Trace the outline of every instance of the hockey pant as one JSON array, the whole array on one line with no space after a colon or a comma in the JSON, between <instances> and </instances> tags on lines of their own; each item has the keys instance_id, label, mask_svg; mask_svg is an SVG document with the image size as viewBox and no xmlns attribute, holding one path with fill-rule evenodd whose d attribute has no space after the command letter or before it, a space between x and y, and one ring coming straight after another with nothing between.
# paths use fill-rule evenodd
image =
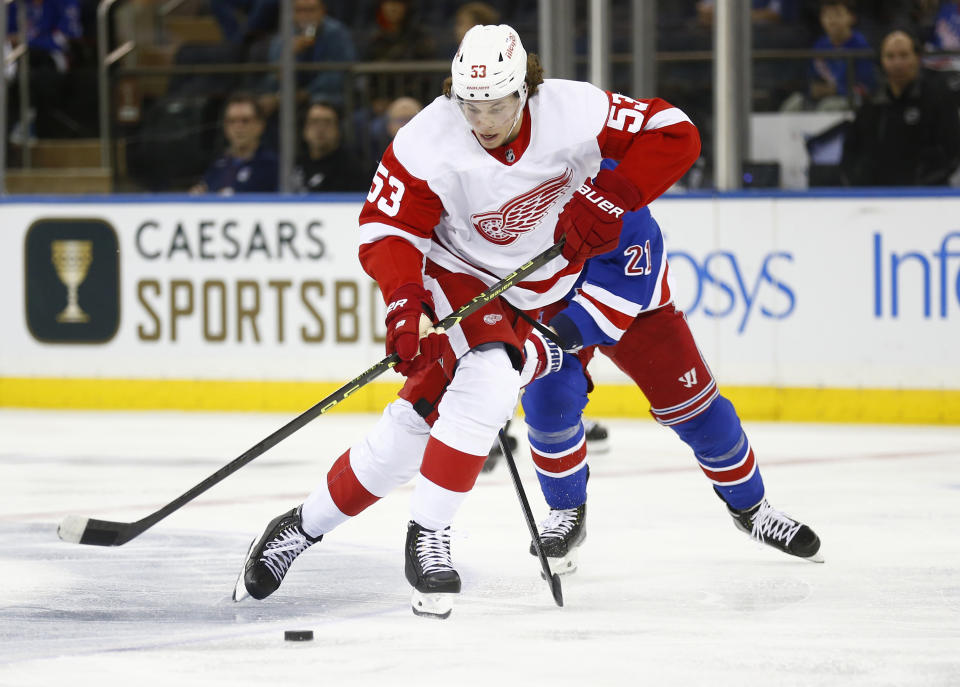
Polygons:
<instances>
[{"instance_id":1,"label":"hockey pant","mask_svg":"<svg viewBox=\"0 0 960 687\"><path fill-rule=\"evenodd\" d=\"M736 510L748 508L763 500L764 491L763 481L751 447L732 404L720 394L709 368L701 356L682 312L670 305L639 315L614 347L601 347L601 351L637 384L650 403L650 412L660 424L670 427L692 450L700 467L724 501ZM577 357L566 355L562 369L526 387L522 402L528 427L528 436L538 478L546 500L552 509L572 508L586 502L587 457L581 418L591 383L584 369L596 350L592 348L581 351Z\"/></svg>"},{"instance_id":2,"label":"hockey pant","mask_svg":"<svg viewBox=\"0 0 960 687\"><path fill-rule=\"evenodd\" d=\"M304 529L313 536L324 534L356 515L399 486L417 477L411 503L411 518L425 528L436 530L450 525L459 506L473 486L499 429L513 416L519 392L520 344L529 332L529 325L499 299L462 321L448 335L452 353L442 361L407 379L397 399L388 405L372 431L340 456L329 470L325 482L319 485L304 502L302 513ZM434 296L438 318L442 318L486 288L479 280L434 269L424 283Z\"/></svg>"}]
</instances>

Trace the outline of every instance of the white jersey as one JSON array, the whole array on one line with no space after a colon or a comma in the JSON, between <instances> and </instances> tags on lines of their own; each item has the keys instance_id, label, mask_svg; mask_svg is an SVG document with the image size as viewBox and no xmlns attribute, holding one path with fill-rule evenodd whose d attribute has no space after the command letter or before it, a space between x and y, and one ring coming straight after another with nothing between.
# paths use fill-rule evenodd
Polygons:
<instances>
[{"instance_id":1,"label":"white jersey","mask_svg":"<svg viewBox=\"0 0 960 687\"><path fill-rule=\"evenodd\" d=\"M587 83L561 80L546 80L531 99L518 139L491 152L481 147L454 100L441 95L402 128L383 156L360 218L361 243L368 245L390 236L402 237L438 266L454 272L469 274L490 285L553 245L558 215L576 190L598 172L602 157L630 147L623 143L641 134L655 114L668 109L678 115L660 119L662 127L688 118L675 108L650 106L654 101L639 101L606 92ZM531 277L503 294L517 308L531 311L559 300L573 287L582 267L558 256Z\"/></svg>"}]
</instances>

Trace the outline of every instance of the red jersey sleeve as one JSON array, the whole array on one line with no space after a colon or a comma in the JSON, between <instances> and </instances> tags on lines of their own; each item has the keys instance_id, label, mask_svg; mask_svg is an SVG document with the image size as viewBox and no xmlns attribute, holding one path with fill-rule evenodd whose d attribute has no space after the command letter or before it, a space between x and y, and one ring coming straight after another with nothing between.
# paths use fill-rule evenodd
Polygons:
<instances>
[{"instance_id":1,"label":"red jersey sleeve","mask_svg":"<svg viewBox=\"0 0 960 687\"><path fill-rule=\"evenodd\" d=\"M402 165L395 155L391 144L384 153L375 175L359 218L361 241L359 256L363 268L378 284L386 300L397 287L407 283L422 284L423 256L429 249L434 230L443 212L442 202L425 181L414 176Z\"/></svg>"},{"instance_id":2,"label":"red jersey sleeve","mask_svg":"<svg viewBox=\"0 0 960 687\"><path fill-rule=\"evenodd\" d=\"M658 98L637 100L618 94L608 92L610 107L608 119L597 139L602 155L620 161L617 171L635 184L640 191L642 199L639 207L649 204L682 177L697 159L700 152L700 138L697 129L681 110Z\"/></svg>"}]
</instances>

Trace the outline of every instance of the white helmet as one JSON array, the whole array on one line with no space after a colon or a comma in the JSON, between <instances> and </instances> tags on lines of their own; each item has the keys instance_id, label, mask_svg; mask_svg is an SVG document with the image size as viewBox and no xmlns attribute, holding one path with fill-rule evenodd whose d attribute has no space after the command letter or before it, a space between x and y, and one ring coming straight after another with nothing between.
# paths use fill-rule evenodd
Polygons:
<instances>
[{"instance_id":1,"label":"white helmet","mask_svg":"<svg viewBox=\"0 0 960 687\"><path fill-rule=\"evenodd\" d=\"M488 102L516 93L525 101L527 93L525 78L527 71L527 54L516 31L508 25L477 25L470 29L465 35L452 64L452 93L461 102Z\"/></svg>"}]
</instances>

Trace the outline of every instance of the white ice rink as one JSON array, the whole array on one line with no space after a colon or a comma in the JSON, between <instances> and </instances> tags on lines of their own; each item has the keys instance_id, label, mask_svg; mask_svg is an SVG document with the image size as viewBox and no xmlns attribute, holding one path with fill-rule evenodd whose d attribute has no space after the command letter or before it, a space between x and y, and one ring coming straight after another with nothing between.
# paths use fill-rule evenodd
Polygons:
<instances>
[{"instance_id":1,"label":"white ice rink","mask_svg":"<svg viewBox=\"0 0 960 687\"><path fill-rule=\"evenodd\" d=\"M950 427L835 426L747 423L773 505L813 525L823 541L824 565L797 560L754 543L737 531L681 441L651 422L610 421L613 451L592 460L587 538L577 574L563 578L565 608L556 607L528 549L529 537L505 465L482 477L458 516L452 551L464 585L450 620L427 620L411 614L402 554L410 488L403 488L335 532L299 559L279 591L266 601L235 604L228 598L247 546L269 519L300 502L339 453L373 424L374 416L325 415L130 543L115 549L68 544L57 540L56 525L68 513L129 522L156 510L285 423L290 416L260 415L45 412L1 410L0 420L0 686L120 685L129 686L446 685L819 685L960 686L960 428ZM538 520L546 513L523 441L517 458ZM284 642L285 629L313 629L312 643Z\"/></svg>"}]
</instances>

